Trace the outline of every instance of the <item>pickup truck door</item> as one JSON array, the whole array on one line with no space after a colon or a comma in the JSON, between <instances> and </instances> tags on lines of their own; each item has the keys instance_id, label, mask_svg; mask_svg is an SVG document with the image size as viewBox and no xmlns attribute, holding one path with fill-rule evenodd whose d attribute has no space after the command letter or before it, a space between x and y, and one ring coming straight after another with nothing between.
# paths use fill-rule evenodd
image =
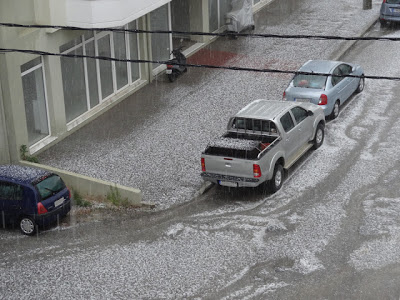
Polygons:
<instances>
[{"instance_id":1,"label":"pickup truck door","mask_svg":"<svg viewBox=\"0 0 400 300\"><path fill-rule=\"evenodd\" d=\"M302 145L308 142L309 142L312 137L314 132L313 128L313 124L314 118L308 115L308 111L305 109L301 107L295 107L291 109L291 112L296 122L296 126L295 127L298 135L297 138L300 145Z\"/></svg>"},{"instance_id":2,"label":"pickup truck door","mask_svg":"<svg viewBox=\"0 0 400 300\"><path fill-rule=\"evenodd\" d=\"M294 121L290 112L288 111L279 120L284 131L282 134L283 142L283 149L286 154L286 159L287 159L292 156L301 145L298 140L298 134L296 126Z\"/></svg>"}]
</instances>

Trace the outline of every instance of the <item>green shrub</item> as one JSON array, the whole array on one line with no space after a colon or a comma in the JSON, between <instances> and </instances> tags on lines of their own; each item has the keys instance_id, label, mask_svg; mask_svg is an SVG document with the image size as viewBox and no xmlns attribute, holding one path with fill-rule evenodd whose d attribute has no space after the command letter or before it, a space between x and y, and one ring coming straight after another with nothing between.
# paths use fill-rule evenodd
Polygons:
<instances>
[{"instance_id":1,"label":"green shrub","mask_svg":"<svg viewBox=\"0 0 400 300\"><path fill-rule=\"evenodd\" d=\"M21 145L20 150L20 156L22 160L24 160L35 163L39 163L39 162L38 158L34 156L30 156L28 153L28 149L26 145Z\"/></svg>"},{"instance_id":2,"label":"green shrub","mask_svg":"<svg viewBox=\"0 0 400 300\"><path fill-rule=\"evenodd\" d=\"M91 205L92 204L88 201L82 198L78 191L74 190L73 191L73 198L74 202L77 206L84 207L90 207Z\"/></svg>"},{"instance_id":3,"label":"green shrub","mask_svg":"<svg viewBox=\"0 0 400 300\"><path fill-rule=\"evenodd\" d=\"M115 187L110 186L110 190L107 194L107 200L116 206L122 206L126 207L130 205L128 198L122 198L118 189L115 185Z\"/></svg>"}]
</instances>

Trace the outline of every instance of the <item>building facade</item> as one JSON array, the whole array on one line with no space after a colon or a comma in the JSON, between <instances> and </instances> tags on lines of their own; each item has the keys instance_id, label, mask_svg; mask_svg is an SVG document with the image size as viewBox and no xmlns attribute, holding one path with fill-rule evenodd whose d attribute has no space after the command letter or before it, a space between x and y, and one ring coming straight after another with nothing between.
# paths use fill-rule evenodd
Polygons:
<instances>
[{"instance_id":1,"label":"building facade","mask_svg":"<svg viewBox=\"0 0 400 300\"><path fill-rule=\"evenodd\" d=\"M106 30L110 28L153 30L167 30L191 32L214 32L224 30L224 14L230 10L232 0L36 0L0 0L0 22L33 25L74 26L83 30L72 30L45 28L24 28L0 26L0 48L11 49L25 49L55 53L110 57L120 59L135 59L157 61L169 60L171 49L184 39L186 46L185 53L189 55L212 41L213 37L184 35L134 33ZM76 58L13 52L0 52L0 164L19 161L20 146L26 145L31 155L38 153L64 138L114 105L153 80L154 76L165 70L165 65L154 63L139 63L120 62L87 58ZM268 0L253 0L254 8L262 7Z\"/></svg>"}]
</instances>

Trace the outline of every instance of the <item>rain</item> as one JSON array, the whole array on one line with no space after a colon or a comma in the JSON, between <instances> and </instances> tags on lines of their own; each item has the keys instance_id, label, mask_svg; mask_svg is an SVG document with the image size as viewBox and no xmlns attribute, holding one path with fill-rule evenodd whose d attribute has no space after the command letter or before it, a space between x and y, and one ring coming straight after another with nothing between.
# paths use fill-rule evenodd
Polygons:
<instances>
[{"instance_id":1,"label":"rain","mask_svg":"<svg viewBox=\"0 0 400 300\"><path fill-rule=\"evenodd\" d=\"M282 188L275 194L260 188L231 188L205 185L201 177L200 155L207 145L214 143L225 132L228 119L254 99L280 100L292 75L189 67L176 81L170 83L164 73L157 74L156 79L64 139L38 155L40 162L46 165L140 189L144 200L154 204L154 208L119 211L81 222L71 213L65 222L34 237L21 236L13 229L0 230L0 299L38 298L147 299L399 299L399 255L400 243L398 214L400 210L399 178L400 130L398 93L400 89L396 81L366 79L363 93L356 94L342 107L338 118L327 122L324 143L319 149L307 153L289 170ZM296 70L309 59L332 59L360 64L367 75L399 77L398 42L283 39L240 37L236 39L221 37L188 58L188 62L255 68ZM373 0L371 10L363 10L363 1L300 0L296 1L274 0L254 14L255 33L291 35L362 36L381 36L400 37L399 26L383 27L377 22L381 1Z\"/></svg>"}]
</instances>

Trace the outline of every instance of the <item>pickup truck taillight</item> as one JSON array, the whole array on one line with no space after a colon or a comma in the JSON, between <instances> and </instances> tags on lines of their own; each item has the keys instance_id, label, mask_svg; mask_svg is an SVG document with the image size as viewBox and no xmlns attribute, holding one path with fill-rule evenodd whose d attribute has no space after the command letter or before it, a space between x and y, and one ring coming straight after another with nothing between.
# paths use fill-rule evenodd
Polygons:
<instances>
[{"instance_id":1,"label":"pickup truck taillight","mask_svg":"<svg viewBox=\"0 0 400 300\"><path fill-rule=\"evenodd\" d=\"M282 100L285 101L286 101L286 93L284 90Z\"/></svg>"},{"instance_id":2,"label":"pickup truck taillight","mask_svg":"<svg viewBox=\"0 0 400 300\"><path fill-rule=\"evenodd\" d=\"M205 164L205 159L203 158L201 158L201 163L202 171L205 172L206 171Z\"/></svg>"},{"instance_id":3,"label":"pickup truck taillight","mask_svg":"<svg viewBox=\"0 0 400 300\"><path fill-rule=\"evenodd\" d=\"M38 213L38 215L43 214L48 212L47 210L42 203L39 202L37 205Z\"/></svg>"},{"instance_id":4,"label":"pickup truck taillight","mask_svg":"<svg viewBox=\"0 0 400 300\"><path fill-rule=\"evenodd\" d=\"M323 94L320 95L322 96L320 96L318 105L327 105L328 100L327 95Z\"/></svg>"},{"instance_id":5,"label":"pickup truck taillight","mask_svg":"<svg viewBox=\"0 0 400 300\"><path fill-rule=\"evenodd\" d=\"M256 178L261 177L262 173L261 175L261 169L259 165L255 164L253 164L253 176Z\"/></svg>"},{"instance_id":6,"label":"pickup truck taillight","mask_svg":"<svg viewBox=\"0 0 400 300\"><path fill-rule=\"evenodd\" d=\"M167 67L167 69L172 69L173 67L173 65L168 64Z\"/></svg>"}]
</instances>

